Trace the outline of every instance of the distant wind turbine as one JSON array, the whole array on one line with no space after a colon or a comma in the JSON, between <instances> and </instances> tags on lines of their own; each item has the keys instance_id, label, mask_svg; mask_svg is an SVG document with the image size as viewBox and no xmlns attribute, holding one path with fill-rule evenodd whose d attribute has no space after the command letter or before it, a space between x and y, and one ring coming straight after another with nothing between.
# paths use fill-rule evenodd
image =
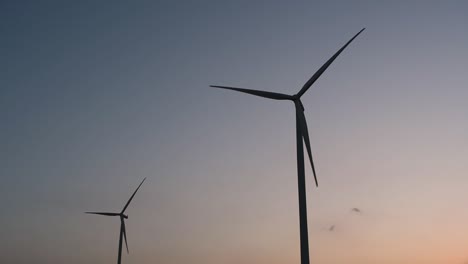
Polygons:
<instances>
[{"instance_id":1,"label":"distant wind turbine","mask_svg":"<svg viewBox=\"0 0 468 264\"><path fill-rule=\"evenodd\" d=\"M125 224L125 219L128 219L128 216L124 214L125 211L134 197L140 187L146 179L145 177L143 180L137 188L129 199L120 213L102 212L86 212L84 213L90 214L94 214L108 216L119 216L120 218L121 225L120 230L119 240L118 259L118 264L121 264L122 241L122 236L125 240L126 248L127 249L127 253L129 253L127 240Z\"/></svg>"},{"instance_id":2,"label":"distant wind turbine","mask_svg":"<svg viewBox=\"0 0 468 264\"><path fill-rule=\"evenodd\" d=\"M304 107L300 99L303 94L307 91L340 54L365 28L363 28L329 59L304 85L298 93L294 95L255 90L224 86L210 85L210 87L232 90L270 99L279 100L289 100L294 102L296 111L296 133L297 155L298 188L299 204L300 231L301 253L301 264L309 264L309 256L308 235L307 218L306 199L305 176L303 142L305 143L314 176L316 186L318 187L318 183L314 166L310 144L307 125L304 113Z\"/></svg>"}]
</instances>

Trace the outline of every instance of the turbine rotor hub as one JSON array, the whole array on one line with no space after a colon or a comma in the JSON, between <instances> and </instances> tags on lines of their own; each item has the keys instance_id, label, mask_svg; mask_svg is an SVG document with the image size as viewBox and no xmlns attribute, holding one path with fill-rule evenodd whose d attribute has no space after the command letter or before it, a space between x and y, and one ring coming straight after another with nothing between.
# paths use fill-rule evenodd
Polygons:
<instances>
[{"instance_id":1,"label":"turbine rotor hub","mask_svg":"<svg viewBox=\"0 0 468 264\"><path fill-rule=\"evenodd\" d=\"M303 112L305 109L300 99L297 95L294 95L293 103L294 102L297 106L298 104Z\"/></svg>"}]
</instances>

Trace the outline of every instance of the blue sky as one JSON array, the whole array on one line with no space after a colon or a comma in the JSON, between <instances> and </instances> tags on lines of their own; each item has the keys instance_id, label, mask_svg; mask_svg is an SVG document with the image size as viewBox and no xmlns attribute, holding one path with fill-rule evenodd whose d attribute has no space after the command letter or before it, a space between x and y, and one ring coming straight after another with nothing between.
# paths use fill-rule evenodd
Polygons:
<instances>
[{"instance_id":1,"label":"blue sky","mask_svg":"<svg viewBox=\"0 0 468 264\"><path fill-rule=\"evenodd\" d=\"M338 48L363 27L367 28L328 69L303 98L320 185L316 190L309 169L307 181L311 258L314 263L457 263L467 261L466 246L468 211L464 210L466 202L468 142L467 107L468 36L466 32L468 3L461 1L320 1L234 1L98 1L3 1L0 5L0 66L1 174L0 196L2 203L0 258L1 263L91 263L115 261L119 220L81 214L90 210L119 210L143 177L149 177L129 209L128 233L131 255L124 257L124 262L155 263L282 263L299 261L294 118L293 105L210 88L209 84L230 85L293 94ZM348 213L352 207L362 208L363 216ZM323 230L335 223L336 227L332 233Z\"/></svg>"}]
</instances>

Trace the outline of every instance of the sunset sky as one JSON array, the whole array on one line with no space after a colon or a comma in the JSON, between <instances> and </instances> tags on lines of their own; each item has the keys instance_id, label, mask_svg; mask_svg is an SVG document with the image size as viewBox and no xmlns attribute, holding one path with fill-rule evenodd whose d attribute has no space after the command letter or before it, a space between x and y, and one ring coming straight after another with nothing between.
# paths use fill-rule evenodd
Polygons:
<instances>
[{"instance_id":1,"label":"sunset sky","mask_svg":"<svg viewBox=\"0 0 468 264\"><path fill-rule=\"evenodd\" d=\"M363 27L367 28L337 59L302 98L320 187L315 189L309 165L306 169L311 264L467 264L468 256L468 1L219 1L7 1L0 1L0 211L0 264L41 264L116 263L120 220L82 213L86 211L120 211L142 178L148 177L128 209L127 229L130 255L123 254L123 263L158 264L277 264L300 263L294 108L292 102L276 101L208 87L211 83L294 94L326 60ZM359 207L361 214L351 211Z\"/></svg>"}]
</instances>

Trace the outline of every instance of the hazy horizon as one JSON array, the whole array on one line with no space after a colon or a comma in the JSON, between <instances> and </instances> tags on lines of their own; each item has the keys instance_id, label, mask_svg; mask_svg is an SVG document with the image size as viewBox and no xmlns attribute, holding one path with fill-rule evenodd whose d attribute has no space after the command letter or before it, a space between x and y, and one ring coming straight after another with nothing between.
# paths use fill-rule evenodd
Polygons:
<instances>
[{"instance_id":1,"label":"hazy horizon","mask_svg":"<svg viewBox=\"0 0 468 264\"><path fill-rule=\"evenodd\" d=\"M128 209L129 218L126 223L130 255L123 253L123 263L253 263L260 264L299 263L299 243L294 108L291 102L275 101L208 87L211 83L295 94L313 73L363 26L367 29L345 50L302 98L320 187L315 189L310 166L306 166L310 250L311 264L464 264L468 259L468 212L466 208L468 180L468 103L468 33L468 1L329 1L323 2L297 1L203 1L146 1L3 1L0 5L0 68L0 117L3 125L0 134L2 237L0 244L0 262L9 264L110 263L116 262L119 228L118 219L83 214L87 211L119 211L144 177L148 177Z\"/></svg>"}]
</instances>

